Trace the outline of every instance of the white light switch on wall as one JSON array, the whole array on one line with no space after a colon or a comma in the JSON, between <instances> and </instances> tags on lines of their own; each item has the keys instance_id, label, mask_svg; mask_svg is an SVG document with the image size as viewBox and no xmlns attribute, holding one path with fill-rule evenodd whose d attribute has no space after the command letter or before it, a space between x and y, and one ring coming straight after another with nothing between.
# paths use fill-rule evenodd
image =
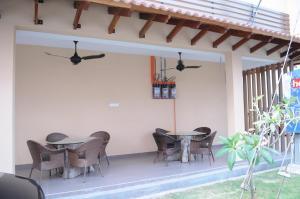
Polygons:
<instances>
[{"instance_id":1,"label":"white light switch on wall","mask_svg":"<svg viewBox=\"0 0 300 199\"><path fill-rule=\"evenodd\" d=\"M109 107L116 108L120 106L120 103L114 102L110 103L109 102Z\"/></svg>"}]
</instances>

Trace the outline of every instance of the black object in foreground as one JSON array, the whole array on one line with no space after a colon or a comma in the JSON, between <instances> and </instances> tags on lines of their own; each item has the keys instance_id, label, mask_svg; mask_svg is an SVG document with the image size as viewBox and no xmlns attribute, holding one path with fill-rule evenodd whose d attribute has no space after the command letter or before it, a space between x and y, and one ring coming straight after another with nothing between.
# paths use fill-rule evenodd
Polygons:
<instances>
[{"instance_id":1,"label":"black object in foreground","mask_svg":"<svg viewBox=\"0 0 300 199\"><path fill-rule=\"evenodd\" d=\"M3 199L45 199L45 196L43 191L39 184L37 184L37 182L32 179L27 178L5 173L0 173L0 198Z\"/></svg>"}]
</instances>

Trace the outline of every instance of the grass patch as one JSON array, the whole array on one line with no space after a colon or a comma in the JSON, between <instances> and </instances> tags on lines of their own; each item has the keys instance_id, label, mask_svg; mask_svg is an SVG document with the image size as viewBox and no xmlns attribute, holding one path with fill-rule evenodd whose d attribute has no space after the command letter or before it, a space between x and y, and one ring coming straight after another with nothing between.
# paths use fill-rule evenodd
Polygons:
<instances>
[{"instance_id":1,"label":"grass patch","mask_svg":"<svg viewBox=\"0 0 300 199\"><path fill-rule=\"evenodd\" d=\"M241 191L240 186L243 179L238 179L236 180L230 180L225 182L212 184L205 186L201 186L180 192L176 192L152 198L155 199L239 199ZM272 171L270 172L262 173L255 176L254 179L255 185L257 189L256 192L256 199L275 199L277 195L278 189L280 185L282 177L277 174L277 171ZM291 178L287 178L285 183L283 187L280 199L300 199L300 176L293 174ZM249 199L250 197L249 193L245 192L244 199Z\"/></svg>"}]
</instances>

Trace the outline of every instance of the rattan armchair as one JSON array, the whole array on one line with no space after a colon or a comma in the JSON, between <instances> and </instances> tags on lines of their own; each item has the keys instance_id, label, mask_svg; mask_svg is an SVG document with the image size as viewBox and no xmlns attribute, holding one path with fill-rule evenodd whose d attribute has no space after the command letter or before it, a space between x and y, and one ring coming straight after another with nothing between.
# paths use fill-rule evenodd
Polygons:
<instances>
[{"instance_id":1,"label":"rattan armchair","mask_svg":"<svg viewBox=\"0 0 300 199\"><path fill-rule=\"evenodd\" d=\"M37 142L28 139L27 143L33 162L29 177L30 179L34 168L40 171L40 177L41 179L42 171L46 170L51 171L52 170L50 169L55 169L59 168L64 167L64 149L51 149ZM51 176L51 172L50 171L50 173Z\"/></svg>"},{"instance_id":2,"label":"rattan armchair","mask_svg":"<svg viewBox=\"0 0 300 199\"><path fill-rule=\"evenodd\" d=\"M99 160L100 162L101 158L106 158L107 163L108 167L110 164L109 159L107 155L106 148L110 140L110 134L108 132L104 131L100 131L96 132L90 135L90 137L94 137L102 139L102 142L99 154Z\"/></svg>"},{"instance_id":3,"label":"rattan armchair","mask_svg":"<svg viewBox=\"0 0 300 199\"><path fill-rule=\"evenodd\" d=\"M155 162L162 156L167 165L168 165L168 157L175 154L180 152L181 148L181 140L178 140L166 134L160 133L153 133L153 137L157 146L157 153L155 158L154 161Z\"/></svg>"},{"instance_id":4,"label":"rattan armchair","mask_svg":"<svg viewBox=\"0 0 300 199\"><path fill-rule=\"evenodd\" d=\"M98 168L101 174L100 162L98 157L100 148L102 144L103 140L96 138L93 139L81 145L79 148L75 149L66 149L68 150L69 162L69 166L76 167L84 168L84 177L86 177L87 168L91 166L98 165Z\"/></svg>"},{"instance_id":5,"label":"rattan armchair","mask_svg":"<svg viewBox=\"0 0 300 199\"><path fill-rule=\"evenodd\" d=\"M170 133L170 131L160 128L156 128L155 131L157 133L162 133L167 134L169 131Z\"/></svg>"},{"instance_id":6,"label":"rattan armchair","mask_svg":"<svg viewBox=\"0 0 300 199\"><path fill-rule=\"evenodd\" d=\"M216 134L217 133L215 130L214 132L199 140L198 139L196 140L192 139L190 145L189 157L191 157L191 155L200 155L201 153L202 158L205 151L207 151L207 156L208 154L210 165L211 163L210 156L212 157L213 161L215 161L212 149L212 145Z\"/></svg>"}]
</instances>

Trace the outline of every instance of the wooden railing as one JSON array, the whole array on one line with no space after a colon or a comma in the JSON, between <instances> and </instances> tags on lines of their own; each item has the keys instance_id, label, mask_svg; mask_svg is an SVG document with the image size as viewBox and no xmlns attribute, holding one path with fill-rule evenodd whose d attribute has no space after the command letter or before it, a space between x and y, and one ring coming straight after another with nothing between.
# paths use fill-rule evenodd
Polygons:
<instances>
[{"instance_id":1,"label":"wooden railing","mask_svg":"<svg viewBox=\"0 0 300 199\"><path fill-rule=\"evenodd\" d=\"M253 122L257 121L257 115L252 111L253 107L253 100L258 96L264 96L258 104L260 110L268 111L270 106L279 102L283 101L283 86L282 81L278 81L282 69L284 73L293 71L295 65L300 63L289 61L283 69L283 63L274 64L243 71L243 79L244 101L244 109L245 127L247 131L251 128L254 128ZM275 149L283 152L287 148L287 144L290 139L290 134L284 134L284 136L281 136L280 141L272 147ZM269 136L269 142L272 143L277 137L278 139L279 134L272 135L274 136ZM271 99L275 96L273 100Z\"/></svg>"},{"instance_id":2,"label":"wooden railing","mask_svg":"<svg viewBox=\"0 0 300 199\"><path fill-rule=\"evenodd\" d=\"M289 15L282 13L263 8L259 8L255 17L252 24L252 17L256 9L256 5L251 4L243 2L236 0L175 0L149 0L155 3L160 3L178 9L178 8L196 11L200 13L236 22L247 24L251 24L258 27L281 32L288 33L290 32L289 21Z\"/></svg>"}]
</instances>

